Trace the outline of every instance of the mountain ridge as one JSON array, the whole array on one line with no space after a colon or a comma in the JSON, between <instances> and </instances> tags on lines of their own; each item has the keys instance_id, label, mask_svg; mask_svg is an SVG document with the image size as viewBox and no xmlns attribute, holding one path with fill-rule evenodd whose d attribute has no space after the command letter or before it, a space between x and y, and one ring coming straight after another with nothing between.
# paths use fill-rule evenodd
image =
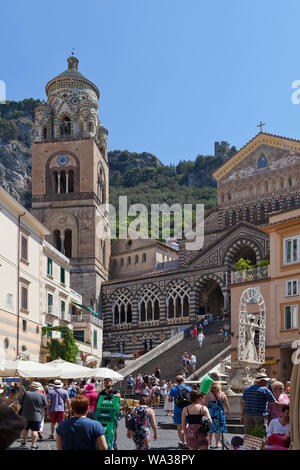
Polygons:
<instances>
[{"instance_id":1,"label":"mountain ridge","mask_svg":"<svg viewBox=\"0 0 300 470\"><path fill-rule=\"evenodd\" d=\"M151 203L188 204L204 203L206 211L216 206L216 183L212 175L213 171L217 168L236 151L235 146L230 149L224 148L223 154L219 152L217 156L205 155L198 155L194 161L188 160L181 161L176 165L165 165L154 155L148 152L137 153L126 150L115 150L108 152L108 157L110 172L110 203L118 207L118 196L127 195L129 204L141 203L149 207ZM0 183L7 191L27 208L31 208L31 146L33 139L34 108L44 102L30 98L17 102L12 100L0 105Z\"/></svg>"}]
</instances>

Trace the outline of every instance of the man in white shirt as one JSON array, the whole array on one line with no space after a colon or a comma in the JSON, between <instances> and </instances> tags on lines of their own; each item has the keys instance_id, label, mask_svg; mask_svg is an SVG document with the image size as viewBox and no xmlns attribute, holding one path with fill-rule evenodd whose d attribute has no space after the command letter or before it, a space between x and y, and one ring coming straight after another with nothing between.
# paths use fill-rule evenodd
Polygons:
<instances>
[{"instance_id":1,"label":"man in white shirt","mask_svg":"<svg viewBox=\"0 0 300 470\"><path fill-rule=\"evenodd\" d=\"M196 366L196 356L192 354L190 358L193 372L195 372Z\"/></svg>"},{"instance_id":2,"label":"man in white shirt","mask_svg":"<svg viewBox=\"0 0 300 470\"><path fill-rule=\"evenodd\" d=\"M202 348L204 339L205 337L203 333L201 331L198 336L199 347Z\"/></svg>"},{"instance_id":3,"label":"man in white shirt","mask_svg":"<svg viewBox=\"0 0 300 470\"><path fill-rule=\"evenodd\" d=\"M284 435L284 436L288 435L290 431L289 416L289 406L284 406L282 409L282 415L280 418L276 418L271 421L267 429L267 437L269 438L271 435L276 434Z\"/></svg>"}]
</instances>

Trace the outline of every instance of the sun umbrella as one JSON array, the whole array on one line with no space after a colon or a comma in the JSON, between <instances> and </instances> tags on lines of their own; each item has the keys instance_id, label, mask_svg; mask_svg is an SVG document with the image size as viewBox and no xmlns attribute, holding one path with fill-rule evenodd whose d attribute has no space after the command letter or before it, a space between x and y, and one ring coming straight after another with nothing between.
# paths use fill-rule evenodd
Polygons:
<instances>
[{"instance_id":1,"label":"sun umbrella","mask_svg":"<svg viewBox=\"0 0 300 470\"><path fill-rule=\"evenodd\" d=\"M65 361L61 359L56 359L58 360L51 361L45 364L49 369L53 369L53 368L57 370L56 377L65 379L69 379L82 378L90 377L90 373L91 369L83 366Z\"/></svg>"},{"instance_id":2,"label":"sun umbrella","mask_svg":"<svg viewBox=\"0 0 300 470\"><path fill-rule=\"evenodd\" d=\"M0 377L14 377L16 376L34 378L47 378L56 376L56 372L55 368L45 367L47 365L36 361L30 361L17 359L15 360L6 360L0 362Z\"/></svg>"},{"instance_id":3,"label":"sun umbrella","mask_svg":"<svg viewBox=\"0 0 300 470\"><path fill-rule=\"evenodd\" d=\"M290 450L300 450L300 346L298 346L298 350L293 353L293 360L294 364L291 377L290 386L290 429L291 441Z\"/></svg>"},{"instance_id":4,"label":"sun umbrella","mask_svg":"<svg viewBox=\"0 0 300 470\"><path fill-rule=\"evenodd\" d=\"M115 371L112 370L108 368L102 367L104 368L95 368L89 369L90 371L89 378L94 378L101 379L110 378L113 380L123 380L124 376Z\"/></svg>"}]
</instances>

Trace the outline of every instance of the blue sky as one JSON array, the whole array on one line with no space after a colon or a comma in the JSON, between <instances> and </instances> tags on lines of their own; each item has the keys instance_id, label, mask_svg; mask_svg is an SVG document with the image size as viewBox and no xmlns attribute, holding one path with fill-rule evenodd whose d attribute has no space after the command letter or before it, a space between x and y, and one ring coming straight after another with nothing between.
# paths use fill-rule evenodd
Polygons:
<instances>
[{"instance_id":1,"label":"blue sky","mask_svg":"<svg viewBox=\"0 0 300 470\"><path fill-rule=\"evenodd\" d=\"M97 85L101 92L99 117L102 123L109 131L109 150L126 149L130 151L153 153L165 163L176 163L180 160L193 159L199 154L212 154L215 140L226 140L240 148L258 132L257 125L261 119L266 123L264 131L293 138L300 139L300 106L292 103L292 82L300 79L300 0L185 0L80 0L42 2L38 0L2 2L0 14L0 80L5 80L8 100L18 100L30 97L45 99L45 82L67 68L66 60L74 46L79 62L79 70Z\"/></svg>"}]
</instances>

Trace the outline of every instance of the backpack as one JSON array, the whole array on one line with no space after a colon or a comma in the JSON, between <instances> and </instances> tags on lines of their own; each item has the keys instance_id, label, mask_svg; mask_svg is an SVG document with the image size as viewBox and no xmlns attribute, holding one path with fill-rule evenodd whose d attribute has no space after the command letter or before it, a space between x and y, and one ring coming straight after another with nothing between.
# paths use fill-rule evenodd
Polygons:
<instances>
[{"instance_id":1,"label":"backpack","mask_svg":"<svg viewBox=\"0 0 300 470\"><path fill-rule=\"evenodd\" d=\"M160 389L158 386L155 390L155 396L159 396L160 394Z\"/></svg>"},{"instance_id":2,"label":"backpack","mask_svg":"<svg viewBox=\"0 0 300 470\"><path fill-rule=\"evenodd\" d=\"M125 424L126 428L133 432L137 432L142 424L146 420L148 415L147 410L148 409L143 408L139 410L135 410L134 412L130 413L125 416Z\"/></svg>"},{"instance_id":3,"label":"backpack","mask_svg":"<svg viewBox=\"0 0 300 470\"><path fill-rule=\"evenodd\" d=\"M77 394L75 388L72 387L69 391L69 397L72 398L76 396L77 396Z\"/></svg>"},{"instance_id":4,"label":"backpack","mask_svg":"<svg viewBox=\"0 0 300 470\"><path fill-rule=\"evenodd\" d=\"M183 408L189 405L190 405L190 393L185 386L183 389L180 389L177 385L176 387L179 392L175 401L177 407L179 408Z\"/></svg>"}]
</instances>

